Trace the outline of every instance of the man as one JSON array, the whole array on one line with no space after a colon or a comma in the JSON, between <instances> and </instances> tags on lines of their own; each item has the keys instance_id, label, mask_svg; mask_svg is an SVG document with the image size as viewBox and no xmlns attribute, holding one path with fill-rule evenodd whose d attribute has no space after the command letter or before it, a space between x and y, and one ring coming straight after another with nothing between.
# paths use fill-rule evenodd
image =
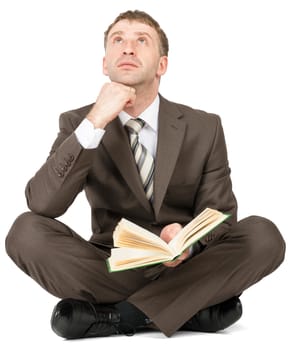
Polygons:
<instances>
[{"instance_id":1,"label":"man","mask_svg":"<svg viewBox=\"0 0 291 350\"><path fill-rule=\"evenodd\" d=\"M59 335L66 338L97 337L123 333L128 334L153 326L169 336L179 330L214 332L228 327L241 317L242 308L239 296L247 288L275 270L284 259L285 246L284 241L275 225L267 219L255 215L236 222L237 203L233 194L222 126L218 116L168 101L158 93L161 76L166 73L168 60L168 39L158 23L146 13L138 11L128 11L119 15L105 33L105 56L103 62L103 71L112 81L102 87L95 104L61 114L59 134L53 145L49 158L29 182L26 188L27 203L31 211L18 217L11 228L6 241L7 252L17 265L50 293L62 299L55 307L51 320L52 329ZM230 218L173 262L109 274L106 264L112 245L112 233L119 220L124 217L150 230L169 243L181 227L207 207L231 214ZM88 242L55 218L64 213L84 188L92 210L92 238Z\"/></svg>"}]
</instances>

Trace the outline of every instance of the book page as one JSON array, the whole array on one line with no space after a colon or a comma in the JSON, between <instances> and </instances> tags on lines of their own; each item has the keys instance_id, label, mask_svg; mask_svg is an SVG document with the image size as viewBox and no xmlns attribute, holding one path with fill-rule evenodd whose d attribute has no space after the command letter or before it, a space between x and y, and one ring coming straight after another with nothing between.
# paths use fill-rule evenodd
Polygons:
<instances>
[{"instance_id":1,"label":"book page","mask_svg":"<svg viewBox=\"0 0 291 350\"><path fill-rule=\"evenodd\" d=\"M176 250L176 254L180 254L186 249L204 236L212 230L229 216L228 214L224 214L216 210L207 208L204 211L186 225L172 240L169 244L171 248Z\"/></svg>"},{"instance_id":2,"label":"book page","mask_svg":"<svg viewBox=\"0 0 291 350\"><path fill-rule=\"evenodd\" d=\"M128 248L122 247L124 248L115 248L111 250L111 256L107 260L108 267L110 272L116 271L120 271L129 269L134 268L142 267L167 261L171 260L173 258L167 254L160 254L155 251L140 249Z\"/></svg>"},{"instance_id":3,"label":"book page","mask_svg":"<svg viewBox=\"0 0 291 350\"><path fill-rule=\"evenodd\" d=\"M151 250L155 252L155 253L160 252L169 255L173 255L173 250L169 247L167 243L163 241L160 237L141 227L123 218L118 224L113 234L113 242L115 247L125 247L142 249Z\"/></svg>"}]
</instances>

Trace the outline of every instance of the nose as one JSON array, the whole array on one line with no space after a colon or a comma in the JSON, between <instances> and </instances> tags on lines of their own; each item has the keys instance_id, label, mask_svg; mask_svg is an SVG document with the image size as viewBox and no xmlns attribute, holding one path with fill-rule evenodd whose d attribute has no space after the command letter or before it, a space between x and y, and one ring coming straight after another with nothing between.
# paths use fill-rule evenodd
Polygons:
<instances>
[{"instance_id":1,"label":"nose","mask_svg":"<svg viewBox=\"0 0 291 350\"><path fill-rule=\"evenodd\" d=\"M130 41L126 41L125 45L123 49L123 55L128 55L133 56L135 55L135 51L133 43Z\"/></svg>"},{"instance_id":2,"label":"nose","mask_svg":"<svg viewBox=\"0 0 291 350\"><path fill-rule=\"evenodd\" d=\"M125 50L124 48L123 55L127 55L131 56L135 55L134 50L130 49L131 48L126 48Z\"/></svg>"}]
</instances>

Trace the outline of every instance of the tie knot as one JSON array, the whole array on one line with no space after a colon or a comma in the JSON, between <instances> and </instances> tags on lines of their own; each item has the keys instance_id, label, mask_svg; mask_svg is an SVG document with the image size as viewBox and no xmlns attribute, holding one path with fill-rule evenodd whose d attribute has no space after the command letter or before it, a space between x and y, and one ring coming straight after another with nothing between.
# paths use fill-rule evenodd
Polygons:
<instances>
[{"instance_id":1,"label":"tie knot","mask_svg":"<svg viewBox=\"0 0 291 350\"><path fill-rule=\"evenodd\" d=\"M145 122L141 119L139 118L133 119L134 118L130 119L129 120L125 125L129 132L132 133L138 134L141 130L145 124Z\"/></svg>"}]
</instances>

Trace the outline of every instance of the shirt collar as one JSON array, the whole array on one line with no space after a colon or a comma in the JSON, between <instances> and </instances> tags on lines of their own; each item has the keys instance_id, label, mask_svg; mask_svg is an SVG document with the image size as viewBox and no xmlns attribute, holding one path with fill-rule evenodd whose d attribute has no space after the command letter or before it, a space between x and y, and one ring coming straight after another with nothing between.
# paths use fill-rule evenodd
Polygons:
<instances>
[{"instance_id":1,"label":"shirt collar","mask_svg":"<svg viewBox=\"0 0 291 350\"><path fill-rule=\"evenodd\" d=\"M146 124L147 125L152 128L156 133L158 129L158 118L160 99L158 94L152 103L152 104L147 107L138 117L144 120ZM122 110L119 114L120 122L121 120L122 125L125 125L128 120L132 118L129 114Z\"/></svg>"}]
</instances>

